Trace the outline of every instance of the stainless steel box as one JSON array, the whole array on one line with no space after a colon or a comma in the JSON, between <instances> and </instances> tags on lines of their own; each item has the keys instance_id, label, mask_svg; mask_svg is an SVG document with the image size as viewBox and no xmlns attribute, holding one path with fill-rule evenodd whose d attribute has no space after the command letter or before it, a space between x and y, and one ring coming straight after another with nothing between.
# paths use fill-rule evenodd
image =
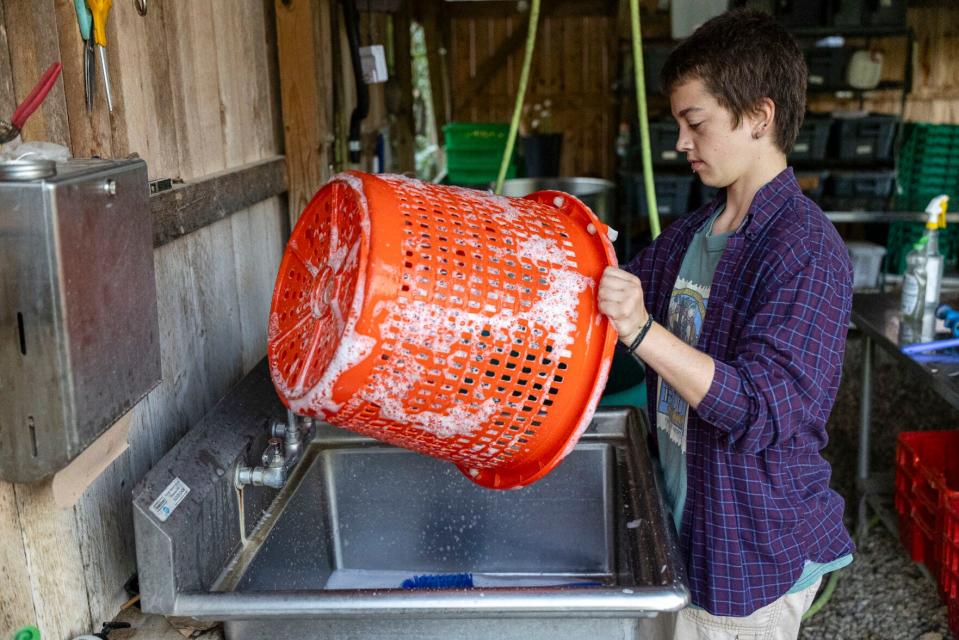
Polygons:
<instances>
[{"instance_id":1,"label":"stainless steel box","mask_svg":"<svg viewBox=\"0 0 959 640\"><path fill-rule=\"evenodd\" d=\"M0 480L19 482L39 481L65 466L156 385L161 377L158 319L147 173L143 160L82 160L63 163L0 163Z\"/></svg>"}]
</instances>

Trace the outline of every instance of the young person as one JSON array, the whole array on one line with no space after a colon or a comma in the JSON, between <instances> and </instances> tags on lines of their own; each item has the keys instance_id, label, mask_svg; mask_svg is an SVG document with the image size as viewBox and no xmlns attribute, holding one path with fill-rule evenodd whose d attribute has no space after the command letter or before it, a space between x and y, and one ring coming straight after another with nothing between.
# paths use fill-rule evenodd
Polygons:
<instances>
[{"instance_id":1,"label":"young person","mask_svg":"<svg viewBox=\"0 0 959 640\"><path fill-rule=\"evenodd\" d=\"M666 638L797 638L801 616L811 604L824 574L851 563L854 546L843 524L844 500L828 487L832 469L819 453L827 444L826 423L838 390L852 297L852 269L843 241L819 208L802 193L787 160L804 116L807 72L802 53L790 35L768 15L753 11L732 11L708 21L674 50L662 71L662 82L680 131L677 146L705 185L721 188L717 198L669 226L656 241L622 269L608 268L600 281L598 303L632 353L646 365L650 415L663 472L665 500L672 509L687 570L692 605L673 616L661 616Z\"/></svg>"}]
</instances>

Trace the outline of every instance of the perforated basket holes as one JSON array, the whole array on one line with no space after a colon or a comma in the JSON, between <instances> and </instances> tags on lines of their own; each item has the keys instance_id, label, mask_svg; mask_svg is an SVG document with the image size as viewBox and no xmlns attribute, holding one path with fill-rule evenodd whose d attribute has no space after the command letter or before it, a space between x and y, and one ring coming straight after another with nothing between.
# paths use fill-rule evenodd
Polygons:
<instances>
[{"instance_id":1,"label":"perforated basket holes","mask_svg":"<svg viewBox=\"0 0 959 640\"><path fill-rule=\"evenodd\" d=\"M270 328L272 349L275 368L292 394L298 395L316 385L335 352L350 313L359 272L358 263L362 229L360 218L362 214L356 192L346 183L333 183L330 189L322 191L307 207L291 238L289 248L281 265L281 278L275 294Z\"/></svg>"},{"instance_id":2,"label":"perforated basket holes","mask_svg":"<svg viewBox=\"0 0 959 640\"><path fill-rule=\"evenodd\" d=\"M525 210L503 214L501 204L476 192L461 190L453 200L446 191L416 183L391 181L399 197L404 239L401 286L396 305L385 324L396 329L382 334L378 347L380 352L367 387L384 386L406 391L402 407L413 420L426 414L448 415L458 410L485 418L472 432L445 437L381 417L382 405L349 402L336 417L342 426L438 457L480 468L498 467L519 454L529 455L556 396L562 390L570 354L566 347L575 335L558 336L556 330L535 319L514 320L529 310L550 285L550 270L577 267L561 217L549 207L524 201ZM404 331L403 310L417 305L444 310L449 327L427 335ZM564 264L549 264L544 255L521 254L524 243L532 237L553 242L562 249L549 257ZM464 314L484 314L489 319L476 334L455 330ZM575 312L570 317L575 327Z\"/></svg>"}]
</instances>

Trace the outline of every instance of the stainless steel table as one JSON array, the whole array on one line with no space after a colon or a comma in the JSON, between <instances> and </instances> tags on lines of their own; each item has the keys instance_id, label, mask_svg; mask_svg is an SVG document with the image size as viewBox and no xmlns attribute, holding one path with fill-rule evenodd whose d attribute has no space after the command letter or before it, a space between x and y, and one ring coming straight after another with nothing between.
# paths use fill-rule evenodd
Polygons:
<instances>
[{"instance_id":1,"label":"stainless steel table","mask_svg":"<svg viewBox=\"0 0 959 640\"><path fill-rule=\"evenodd\" d=\"M872 507L891 531L896 532L897 526L895 515L884 508L878 498L878 487L888 483L888 477L880 478L870 473L870 452L872 385L875 350L877 345L892 355L895 361L923 381L924 385L934 391L959 410L959 364L932 360L920 362L900 351L903 344L900 338L900 292L890 293L866 293L853 295L852 321L863 334L863 365L858 452L857 485L860 495L858 510L857 535L860 541L864 535L868 506ZM942 296L942 302L959 308L959 295L952 293ZM944 334L936 338L949 337Z\"/></svg>"}]
</instances>

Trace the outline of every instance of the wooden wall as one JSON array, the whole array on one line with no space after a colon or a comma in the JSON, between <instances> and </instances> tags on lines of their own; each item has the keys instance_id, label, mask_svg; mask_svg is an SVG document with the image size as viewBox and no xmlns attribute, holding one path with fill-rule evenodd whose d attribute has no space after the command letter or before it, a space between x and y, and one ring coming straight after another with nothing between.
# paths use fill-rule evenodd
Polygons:
<instances>
[{"instance_id":1,"label":"wooden wall","mask_svg":"<svg viewBox=\"0 0 959 640\"><path fill-rule=\"evenodd\" d=\"M597 9L592 15L566 10L563 15L549 15L559 3L545 1L538 31L535 54L530 73L526 104L531 105L549 99L552 103L551 132L561 131L564 136L560 174L568 176L613 177L615 171L613 143L618 128L617 107L613 87L616 77L618 39L614 6L611 16L603 4L591 4ZM453 121L482 122L507 122L511 119L522 66L526 27L525 14L513 13L511 4L497 15L470 16L468 7L449 19L448 71L451 87ZM475 87L477 76L483 77L484 65L510 39L517 44L487 81Z\"/></svg>"},{"instance_id":2,"label":"wooden wall","mask_svg":"<svg viewBox=\"0 0 959 640\"><path fill-rule=\"evenodd\" d=\"M122 584L136 571L130 495L135 483L214 402L264 355L269 302L288 227L286 202L274 197L158 248L155 255L163 383L133 409L127 449L70 509L55 507L50 484L16 485L0 483L0 637L23 624L38 624L45 639L71 638L112 618L126 599ZM108 51L115 106L112 116L106 111L101 84L92 115L85 112L80 55L81 48L72 1L62 0L0 0L0 113L8 117L51 61L63 61L63 77L24 131L24 139L53 141L69 146L77 157L123 157L135 152L147 161L151 178L171 177L189 180L282 152L273 2L265 0L197 0L150 3L147 17L139 17L130 1L114 1L108 28Z\"/></svg>"}]
</instances>

